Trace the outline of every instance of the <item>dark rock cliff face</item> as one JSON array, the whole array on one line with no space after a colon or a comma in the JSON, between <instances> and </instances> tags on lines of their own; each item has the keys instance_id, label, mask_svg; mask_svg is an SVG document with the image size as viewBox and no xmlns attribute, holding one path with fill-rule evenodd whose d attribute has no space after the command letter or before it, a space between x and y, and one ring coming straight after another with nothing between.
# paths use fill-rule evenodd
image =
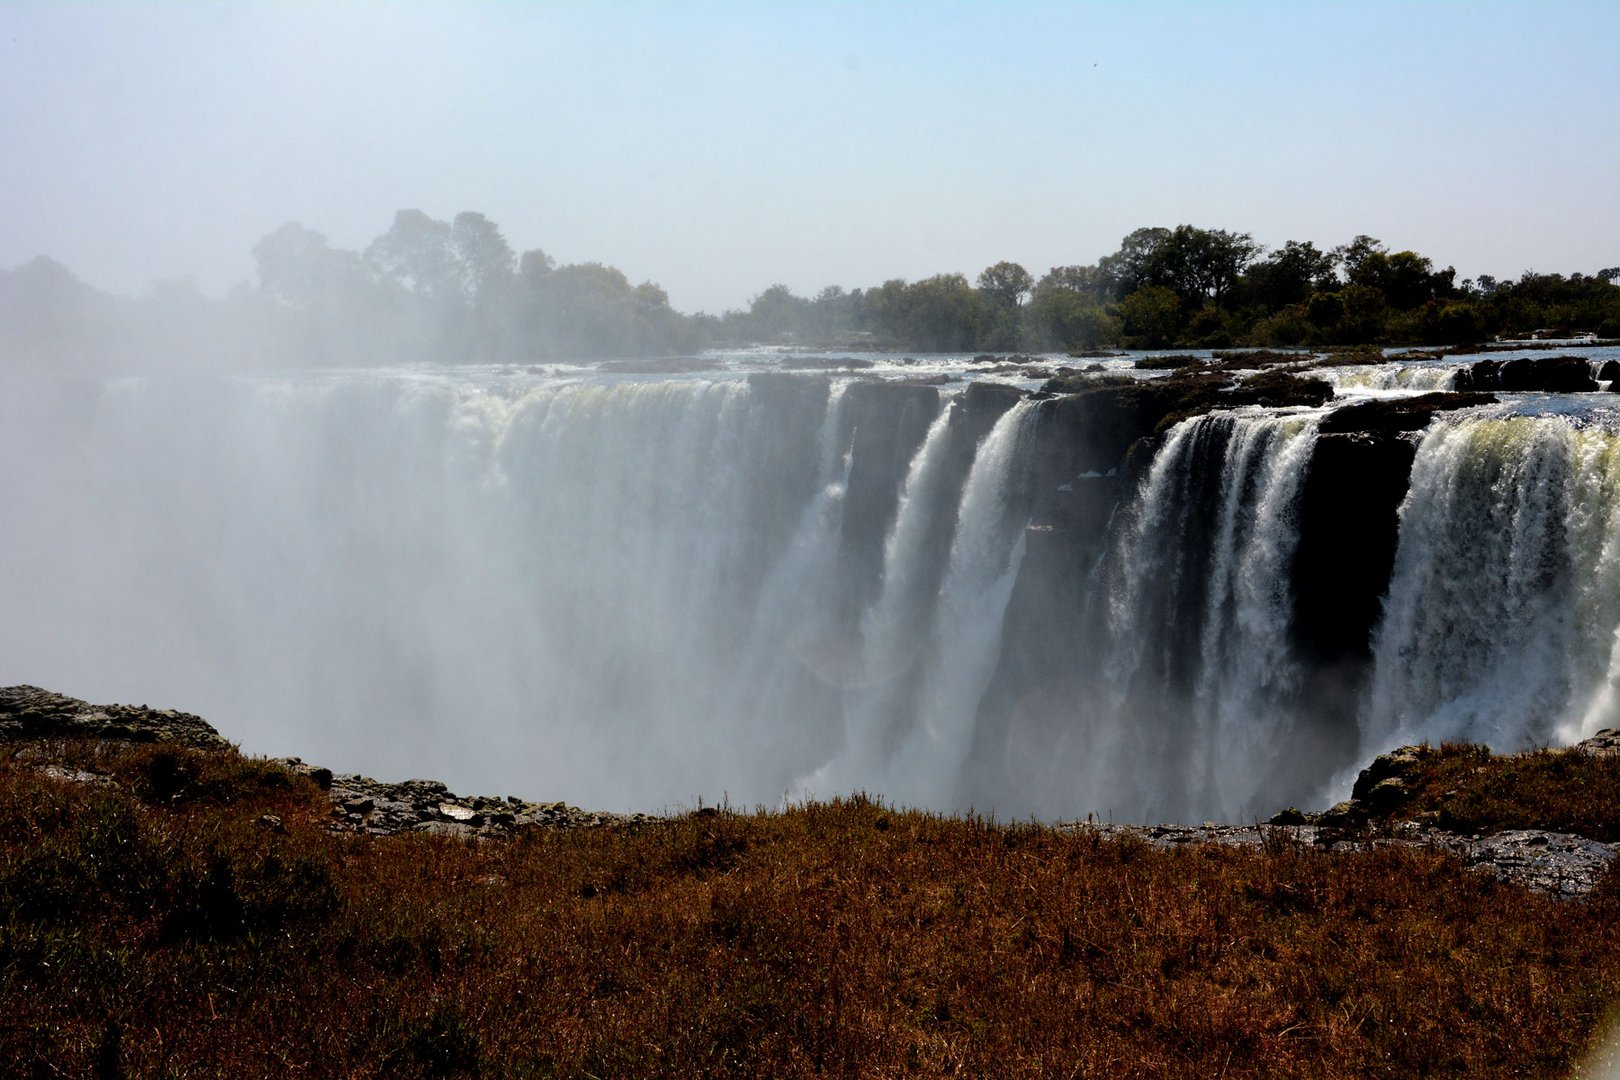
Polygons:
<instances>
[{"instance_id":1,"label":"dark rock cliff face","mask_svg":"<svg viewBox=\"0 0 1620 1080\"><path fill-rule=\"evenodd\" d=\"M1371 640L1394 563L1398 536L1398 508L1405 497L1416 443L1403 432L1376 429L1318 434L1299 501L1299 540L1292 574L1294 647L1306 664L1306 677L1300 692L1311 708L1301 710L1302 720L1292 753L1309 753L1347 763L1357 746L1356 714L1360 694L1371 672Z\"/></svg>"},{"instance_id":2,"label":"dark rock cliff face","mask_svg":"<svg viewBox=\"0 0 1620 1080\"><path fill-rule=\"evenodd\" d=\"M893 525L907 468L940 410L942 401L935 387L874 381L851 384L841 421L849 428L839 444L850 446L850 466L845 497L839 578L846 618L854 618L879 590L885 536Z\"/></svg>"}]
</instances>

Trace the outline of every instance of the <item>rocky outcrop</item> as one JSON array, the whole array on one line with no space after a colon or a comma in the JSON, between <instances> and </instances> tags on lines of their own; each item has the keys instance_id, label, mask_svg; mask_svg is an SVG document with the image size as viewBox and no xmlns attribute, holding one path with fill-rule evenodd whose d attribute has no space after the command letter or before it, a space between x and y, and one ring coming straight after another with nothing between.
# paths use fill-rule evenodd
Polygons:
<instances>
[{"instance_id":1,"label":"rocky outcrop","mask_svg":"<svg viewBox=\"0 0 1620 1080\"><path fill-rule=\"evenodd\" d=\"M531 802L516 798L460 797L438 781L414 780L392 783L352 774L338 775L295 758L280 758L270 762L316 783L331 799L334 830L384 835L405 832L422 832L476 839L494 838L527 827L571 828L634 824L648 820L647 816L587 811L559 802ZM235 748L206 721L192 714L132 705L94 705L32 686L0 687L0 741L46 743L71 740L141 744L170 743L198 750L234 752ZM114 784L112 777L47 761L37 766L40 772L55 779L84 784Z\"/></svg>"},{"instance_id":2,"label":"rocky outcrop","mask_svg":"<svg viewBox=\"0 0 1620 1080\"><path fill-rule=\"evenodd\" d=\"M1320 434L1347 434L1374 436L1421 431L1429 425L1436 413L1493 404L1499 400L1492 394L1480 392L1436 392L1410 397L1376 399L1352 403L1338 408L1323 418L1318 428Z\"/></svg>"},{"instance_id":3,"label":"rocky outcrop","mask_svg":"<svg viewBox=\"0 0 1620 1080\"><path fill-rule=\"evenodd\" d=\"M588 811L559 802L530 802L515 797L457 796L439 781L416 779L390 783L352 774L333 776L330 788L334 829L378 835L417 832L471 839L491 839L528 827L572 828L635 824L651 820L644 814L623 815Z\"/></svg>"},{"instance_id":4,"label":"rocky outcrop","mask_svg":"<svg viewBox=\"0 0 1620 1080\"><path fill-rule=\"evenodd\" d=\"M1459 370L1454 382L1455 390L1480 390L1570 392L1587 392L1599 390L1598 382L1593 378L1590 360L1573 355L1514 359L1505 361L1483 360Z\"/></svg>"},{"instance_id":5,"label":"rocky outcrop","mask_svg":"<svg viewBox=\"0 0 1620 1080\"><path fill-rule=\"evenodd\" d=\"M68 696L25 685L0 688L0 741L71 739L89 739L135 743L171 742L203 750L227 750L233 747L204 719L189 713L131 705L93 705Z\"/></svg>"},{"instance_id":6,"label":"rocky outcrop","mask_svg":"<svg viewBox=\"0 0 1620 1080\"><path fill-rule=\"evenodd\" d=\"M1132 836L1160 846L1211 843L1257 846L1283 839L1330 851L1351 851L1388 843L1439 847L1500 878L1558 896L1583 896L1603 877L1616 853L1616 846L1573 835L1540 830L1511 830L1475 837L1457 835L1429 822L1394 821L1381 831L1366 828L1378 816L1396 811L1412 794L1411 778L1433 751L1426 747L1403 747L1375 759L1358 777L1350 800L1318 815L1286 810L1267 825L1125 825L1077 822L1057 826L1068 831L1088 830L1109 837ZM293 757L272 760L272 764L308 778L327 793L333 831L383 835L422 833L475 841L498 839L524 829L634 827L654 820L648 815L589 811L561 802L534 802L515 797L459 796L439 781L416 779L390 783L354 774L336 774ZM0 739L16 742L80 739L138 744L170 742L200 750L235 752L209 723L191 714L126 705L95 705L30 686L0 687ZM107 775L43 760L37 771L63 782L98 785L118 782ZM1571 750L1599 754L1620 753L1620 730L1605 729ZM260 822L279 829L281 821L268 815Z\"/></svg>"}]
</instances>

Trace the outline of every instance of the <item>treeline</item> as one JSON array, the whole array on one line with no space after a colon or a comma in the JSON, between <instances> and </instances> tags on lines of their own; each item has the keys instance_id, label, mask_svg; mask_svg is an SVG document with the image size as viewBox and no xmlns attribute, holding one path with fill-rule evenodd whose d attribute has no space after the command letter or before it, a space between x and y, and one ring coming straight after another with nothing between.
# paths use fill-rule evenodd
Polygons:
<instances>
[{"instance_id":1,"label":"treeline","mask_svg":"<svg viewBox=\"0 0 1620 1080\"><path fill-rule=\"evenodd\" d=\"M560 265L539 249L516 253L493 221L473 211L443 222L417 210L400 210L387 231L358 252L336 248L320 233L293 222L254 245L255 277L220 302L204 298L190 281L159 283L145 298L119 298L91 289L46 257L0 275L0 362L96 368L169 362L340 365L412 362L492 362L688 354L715 345L767 344L930 351L1035 351L1252 345L1458 344L1543 331L1620 336L1620 266L1590 276L1526 273L1514 282L1486 277L1458 282L1454 271L1412 251L1393 251L1367 235L1327 251L1296 240L1268 253L1247 234L1188 226L1137 229L1095 264L1054 267L1038 279L1016 262L999 262L976 275L947 274L850 290L834 285L807 299L778 284L756 295L745 310L687 316L672 309L664 289L599 263Z\"/></svg>"},{"instance_id":2,"label":"treeline","mask_svg":"<svg viewBox=\"0 0 1620 1080\"><path fill-rule=\"evenodd\" d=\"M320 233L288 223L255 245L259 298L273 301L272 317L306 337L309 351L335 347L342 354L382 351L390 359L521 360L552 357L635 356L690 352L705 344L699 322L672 310L665 291L651 281L633 286L620 270L594 262L560 266L538 248L517 256L496 225L480 213L463 212L447 223L415 210L400 210L390 229L359 253L332 248Z\"/></svg>"},{"instance_id":3,"label":"treeline","mask_svg":"<svg viewBox=\"0 0 1620 1080\"><path fill-rule=\"evenodd\" d=\"M205 299L190 281L161 283L140 299L116 298L83 285L64 267L45 257L0 275L0 359L88 367L234 360L246 364L364 365L409 362L504 362L552 358L669 355L699 351L709 340L704 319L674 312L663 289L650 282L632 285L620 270L597 263L560 265L538 248L517 255L494 222L476 212L463 212L447 223L416 210L400 210L388 230L359 252L333 247L324 235L294 222L281 226L253 246L257 281L237 287L222 302Z\"/></svg>"},{"instance_id":4,"label":"treeline","mask_svg":"<svg viewBox=\"0 0 1620 1080\"><path fill-rule=\"evenodd\" d=\"M811 300L774 285L754 299L747 311L728 313L715 327L723 341L872 342L875 346L938 350L1069 350L1121 346L1138 348L1390 344L1458 344L1549 330L1554 336L1586 332L1620 338L1620 266L1590 276L1526 273L1515 282L1486 277L1458 282L1454 268L1436 269L1431 259L1411 251L1393 251L1367 235L1325 252L1309 242L1291 241L1269 254L1247 234L1185 226L1137 229L1095 264L1054 267L1038 280L1017 263L1001 262L983 270L972 284L962 274L943 274L910 283L896 279L866 290L825 289Z\"/></svg>"}]
</instances>

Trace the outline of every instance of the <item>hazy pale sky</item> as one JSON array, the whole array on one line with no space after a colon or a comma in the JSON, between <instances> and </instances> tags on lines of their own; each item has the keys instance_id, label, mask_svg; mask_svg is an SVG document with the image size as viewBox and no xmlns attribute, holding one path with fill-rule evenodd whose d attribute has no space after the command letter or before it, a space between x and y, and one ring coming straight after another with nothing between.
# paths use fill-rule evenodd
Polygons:
<instances>
[{"instance_id":1,"label":"hazy pale sky","mask_svg":"<svg viewBox=\"0 0 1620 1080\"><path fill-rule=\"evenodd\" d=\"M1620 2L1215 3L107 3L0 0L0 268L48 253L95 286L132 294L187 273L215 295L252 276L251 245L287 220L322 231L336 246L360 249L407 206L446 219L469 208L490 216L517 250L541 247L561 262L598 260L663 285L679 310L738 308L774 281L805 293L1019 261L1037 275L1054 265L1095 262L1136 226L1188 223L1248 232L1268 247L1296 238L1331 247L1363 232L1456 266L1460 275L1594 271L1620 262Z\"/></svg>"}]
</instances>

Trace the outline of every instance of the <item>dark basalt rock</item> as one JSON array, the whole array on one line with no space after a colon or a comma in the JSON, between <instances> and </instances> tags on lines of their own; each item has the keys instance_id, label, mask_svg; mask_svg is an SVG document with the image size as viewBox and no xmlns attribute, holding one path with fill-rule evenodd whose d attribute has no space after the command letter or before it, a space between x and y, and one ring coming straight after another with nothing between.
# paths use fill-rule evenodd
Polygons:
<instances>
[{"instance_id":1,"label":"dark basalt rock","mask_svg":"<svg viewBox=\"0 0 1620 1080\"><path fill-rule=\"evenodd\" d=\"M1394 564L1399 532L1398 509L1406 494L1417 446L1411 436L1400 429L1419 418L1426 422L1430 412L1414 410L1375 415L1361 412L1354 419L1373 421L1372 430L1334 431L1318 435L1301 486L1298 505L1298 539L1291 575L1293 602L1290 637L1307 673L1299 698L1311 706L1300 710L1299 750L1349 765L1357 750L1357 710L1372 667L1371 640ZM1322 426L1329 422L1352 406L1329 415Z\"/></svg>"},{"instance_id":2,"label":"dark basalt rock","mask_svg":"<svg viewBox=\"0 0 1620 1080\"><path fill-rule=\"evenodd\" d=\"M1336 409L1321 421L1318 427L1319 434L1356 434L1379 435L1418 431L1427 427L1436 412L1454 410L1497 403L1498 399L1490 393L1476 392L1436 392L1407 398L1377 399L1353 403Z\"/></svg>"},{"instance_id":3,"label":"dark basalt rock","mask_svg":"<svg viewBox=\"0 0 1620 1080\"><path fill-rule=\"evenodd\" d=\"M1332 399L1335 393L1331 384L1317 377L1296 375L1285 371L1269 370L1244 379L1229 391L1232 405L1256 405L1275 408L1294 406L1317 407Z\"/></svg>"},{"instance_id":4,"label":"dark basalt rock","mask_svg":"<svg viewBox=\"0 0 1620 1080\"><path fill-rule=\"evenodd\" d=\"M1514 883L1559 899L1575 899L1589 894L1607 875L1616 853L1614 846L1575 835L1541 830L1510 830L1482 837L1460 836L1427 824L1396 822L1387 834L1369 834L1363 830L1367 820L1356 804L1346 802L1313 818L1286 810L1268 825L1134 825L1080 822L1062 826L1071 831L1115 838L1128 836L1157 847L1176 848L1205 843L1261 849L1282 840L1329 852L1349 852L1394 846L1437 848L1456 854L1465 864L1501 881Z\"/></svg>"},{"instance_id":5,"label":"dark basalt rock","mask_svg":"<svg viewBox=\"0 0 1620 1080\"><path fill-rule=\"evenodd\" d=\"M471 839L488 839L530 826L566 828L630 825L649 820L648 816L587 811L558 802L531 802L515 798L459 797L438 781L414 780L390 783L350 774L335 777L329 769L307 764L294 757L270 762L310 780L327 792L332 805L332 829L384 834L412 831L437 833ZM31 686L0 687L0 741L47 743L70 739L146 744L169 743L209 752L235 752L235 748L206 721L192 714L130 705L96 705ZM47 760L37 766L39 773L66 782L97 785L117 783L110 776L66 767ZM280 828L282 823L267 814L266 827ZM49 756L49 748L33 757Z\"/></svg>"},{"instance_id":6,"label":"dark basalt rock","mask_svg":"<svg viewBox=\"0 0 1620 1080\"><path fill-rule=\"evenodd\" d=\"M849 429L841 434L852 449L842 525L844 562L837 582L851 613L868 601L880 584L884 538L893 522L908 465L942 406L937 388L908 382L856 382L847 388L842 417Z\"/></svg>"},{"instance_id":7,"label":"dark basalt rock","mask_svg":"<svg viewBox=\"0 0 1620 1080\"><path fill-rule=\"evenodd\" d=\"M1310 362L1316 358L1312 351L1283 351L1267 349L1250 349L1246 350L1217 350L1212 353L1213 362L1220 370L1231 371L1273 367L1281 365L1294 365Z\"/></svg>"},{"instance_id":8,"label":"dark basalt rock","mask_svg":"<svg viewBox=\"0 0 1620 1080\"><path fill-rule=\"evenodd\" d=\"M1254 403L1229 396L1233 383L1229 376L1192 370L1156 380L1072 378L1053 378L1043 389L1063 396L1041 403L1048 424L1064 434L1051 442L1058 459L1047 463L1057 476L1109 471L1122 465L1130 448L1139 441L1171 426L1174 422L1218 407Z\"/></svg>"},{"instance_id":9,"label":"dark basalt rock","mask_svg":"<svg viewBox=\"0 0 1620 1080\"><path fill-rule=\"evenodd\" d=\"M1541 391L1548 392L1590 392L1599 389L1588 360L1578 356L1555 356L1551 357L1521 358L1504 361L1482 360L1458 372L1455 382L1455 390Z\"/></svg>"},{"instance_id":10,"label":"dark basalt rock","mask_svg":"<svg viewBox=\"0 0 1620 1080\"><path fill-rule=\"evenodd\" d=\"M1409 439L1387 435L1319 434L1302 486L1299 504L1299 536L1292 576L1295 603L1293 625L1295 646L1318 667L1344 661L1370 659L1370 637L1393 566L1398 538L1398 508L1406 492L1416 448Z\"/></svg>"},{"instance_id":11,"label":"dark basalt rock","mask_svg":"<svg viewBox=\"0 0 1620 1080\"><path fill-rule=\"evenodd\" d=\"M1572 749L1599 756L1607 756L1620 754L1620 729L1606 728L1600 730L1590 737L1576 744Z\"/></svg>"},{"instance_id":12,"label":"dark basalt rock","mask_svg":"<svg viewBox=\"0 0 1620 1080\"><path fill-rule=\"evenodd\" d=\"M1188 354L1172 354L1168 355L1157 355L1138 358L1132 366L1139 370L1173 370L1202 365L1203 361L1198 357Z\"/></svg>"}]
</instances>

